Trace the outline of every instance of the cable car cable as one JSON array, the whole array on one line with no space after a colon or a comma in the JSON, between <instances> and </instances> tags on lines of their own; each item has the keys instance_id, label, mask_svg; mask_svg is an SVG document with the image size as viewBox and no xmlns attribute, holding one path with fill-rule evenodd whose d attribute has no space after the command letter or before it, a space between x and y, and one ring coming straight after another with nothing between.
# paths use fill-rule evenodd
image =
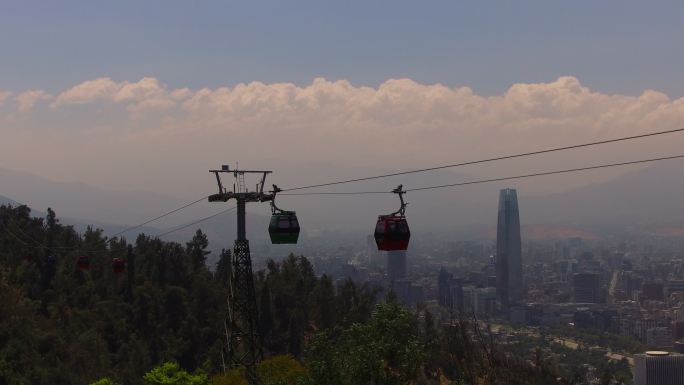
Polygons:
<instances>
[{"instance_id":1,"label":"cable car cable","mask_svg":"<svg viewBox=\"0 0 684 385\"><path fill-rule=\"evenodd\" d=\"M349 192L318 192L286 193L282 193L279 195L292 196L318 195L354 195L375 194L388 194L392 191L358 191L356 192L352 191Z\"/></svg>"},{"instance_id":2,"label":"cable car cable","mask_svg":"<svg viewBox=\"0 0 684 385\"><path fill-rule=\"evenodd\" d=\"M678 155L623 162L583 167L577 168L534 173L505 177L493 178L471 181L440 185L422 187L407 189L407 192L436 189L469 185L508 180L519 179L541 176L577 172L606 168L631 165L658 161L678 159L684 158L684 154ZM377 194L388 194L392 191L361 191L359 192L323 192L281 193L281 195L296 196L321 195L354 195Z\"/></svg>"},{"instance_id":3,"label":"cable car cable","mask_svg":"<svg viewBox=\"0 0 684 385\"><path fill-rule=\"evenodd\" d=\"M8 217L9 220L23 236L27 238L38 246L33 246L36 247L41 247L48 248L42 244L42 243L35 239L24 231L21 228L17 223L12 217ZM12 234L6 226L5 229L6 230L11 233L12 236L18 239L20 239L13 232ZM29 245L25 243L26 246L30 246Z\"/></svg>"},{"instance_id":4,"label":"cable car cable","mask_svg":"<svg viewBox=\"0 0 684 385\"><path fill-rule=\"evenodd\" d=\"M169 234L186 228L199 223L210 219L220 215L227 212L234 210L238 207L234 206L211 215L197 220L174 229L157 235L155 237L159 238Z\"/></svg>"},{"instance_id":5,"label":"cable car cable","mask_svg":"<svg viewBox=\"0 0 684 385\"><path fill-rule=\"evenodd\" d=\"M14 233L7 228L4 228L3 230L8 233L25 247L34 248L42 248L46 247L42 245L35 245L37 246L30 245L19 237Z\"/></svg>"},{"instance_id":6,"label":"cable car cable","mask_svg":"<svg viewBox=\"0 0 684 385\"><path fill-rule=\"evenodd\" d=\"M476 181L432 186L408 189L406 191L418 191L443 188L453 187L473 184L486 183L506 180L519 179L541 176L577 172L599 169L613 167L638 164L658 161L678 159L684 158L684 153L683 155L679 155L641 160L616 163L584 167L578 168L536 173L515 176L509 177L495 178Z\"/></svg>"},{"instance_id":7,"label":"cable car cable","mask_svg":"<svg viewBox=\"0 0 684 385\"><path fill-rule=\"evenodd\" d=\"M132 230L142 227L145 225L172 214L205 200L208 197L204 196L204 197L184 205L178 208L156 217L146 221L140 224L127 228L119 232L112 235L111 238L113 238Z\"/></svg>"},{"instance_id":8,"label":"cable car cable","mask_svg":"<svg viewBox=\"0 0 684 385\"><path fill-rule=\"evenodd\" d=\"M682 128L664 131L660 131L637 135L573 145L553 148L516 154L459 163L406 171L373 176L331 182L283 189L283 192L336 185L384 178L395 176L417 173L464 166L497 161L561 151L624 141L680 132L684 131L684 128Z\"/></svg>"}]
</instances>

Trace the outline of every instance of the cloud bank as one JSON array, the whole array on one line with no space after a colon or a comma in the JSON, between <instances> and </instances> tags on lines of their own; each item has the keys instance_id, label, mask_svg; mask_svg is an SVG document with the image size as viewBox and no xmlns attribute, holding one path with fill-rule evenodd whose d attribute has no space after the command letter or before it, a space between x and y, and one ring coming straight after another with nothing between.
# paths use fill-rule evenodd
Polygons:
<instances>
[{"instance_id":1,"label":"cloud bank","mask_svg":"<svg viewBox=\"0 0 684 385\"><path fill-rule=\"evenodd\" d=\"M37 103L51 101L50 106L54 112L75 105L124 105L131 117L144 117L147 112L172 111L177 119L193 119L200 126L243 124L262 127L273 125L272 129L295 128L314 123L321 129L337 130L341 127L409 132L447 126L454 130L472 130L482 128L525 131L543 126L553 128L582 125L589 129L608 129L615 127L680 123L684 112L684 98L672 100L664 93L648 89L638 96L611 94L592 91L575 77L566 76L547 83L515 83L504 94L486 97L478 95L469 87L448 87L440 84L424 85L409 79L390 79L376 88L353 85L345 80L334 81L318 78L306 86L284 83L267 84L256 82L212 89L191 90L187 88L170 89L154 77L146 77L136 82L123 81L118 82L106 77L86 81L60 92L54 98L48 91L32 90L19 93L15 98L17 111L31 111ZM0 92L0 103L6 102L11 92Z\"/></svg>"},{"instance_id":2,"label":"cloud bank","mask_svg":"<svg viewBox=\"0 0 684 385\"><path fill-rule=\"evenodd\" d=\"M377 87L357 86L345 80L333 81L319 78L304 86L287 83L254 82L223 87L197 89L171 88L151 76L135 81L118 81L105 77L89 80L57 92L38 90L0 92L0 123L0 130L16 139L12 144L6 141L0 147L0 161L9 166L20 165L25 169L44 169L47 162L62 173L72 169L72 179L86 175L98 178L98 168L108 168L110 177L130 178L131 184L146 183L148 179L141 170L135 178L136 166L161 169L170 165L188 170L201 169L229 160L286 159L293 162L324 162L336 164L369 165L385 168L406 168L452 162L631 134L684 127L684 98L673 99L661 92L646 89L639 95L610 94L593 90L572 76L565 76L549 82L513 84L505 93L491 96L478 95L472 88L419 83L409 79L389 79ZM657 154L682 149L678 138L653 148ZM31 146L45 157L29 157L15 148ZM613 160L608 152L597 152L596 159ZM22 118L12 118L17 111Z\"/></svg>"}]
</instances>

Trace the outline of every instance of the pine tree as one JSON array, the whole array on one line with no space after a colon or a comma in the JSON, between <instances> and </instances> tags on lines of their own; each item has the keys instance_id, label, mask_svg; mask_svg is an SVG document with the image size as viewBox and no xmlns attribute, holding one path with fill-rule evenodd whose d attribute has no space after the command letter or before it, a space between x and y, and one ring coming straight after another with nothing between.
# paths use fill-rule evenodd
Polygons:
<instances>
[{"instance_id":1,"label":"pine tree","mask_svg":"<svg viewBox=\"0 0 684 385\"><path fill-rule=\"evenodd\" d=\"M133 246L128 244L127 249L127 256L126 261L127 269L126 292L126 296L127 302L131 303L133 300L133 288L135 284L135 276L136 272L135 255L133 252Z\"/></svg>"},{"instance_id":2,"label":"pine tree","mask_svg":"<svg viewBox=\"0 0 684 385\"><path fill-rule=\"evenodd\" d=\"M231 251L227 249L223 249L217 262L215 271L214 275L214 279L226 287L228 286L229 280L231 276L232 266L232 262Z\"/></svg>"},{"instance_id":3,"label":"pine tree","mask_svg":"<svg viewBox=\"0 0 684 385\"><path fill-rule=\"evenodd\" d=\"M325 274L323 274L312 294L312 304L311 308L313 321L320 329L327 329L333 326L335 321L335 313L334 306L335 294L331 279Z\"/></svg>"},{"instance_id":4,"label":"pine tree","mask_svg":"<svg viewBox=\"0 0 684 385\"><path fill-rule=\"evenodd\" d=\"M273 328L273 316L271 306L271 293L267 282L265 283L261 290L259 301L259 318L260 334L263 341L267 348L271 346L271 336Z\"/></svg>"},{"instance_id":5,"label":"pine tree","mask_svg":"<svg viewBox=\"0 0 684 385\"><path fill-rule=\"evenodd\" d=\"M206 263L206 256L211 253L205 249L208 247L208 240L206 236L199 228L190 242L186 243L186 252L190 255L192 267L195 272L201 269L206 268L205 261Z\"/></svg>"}]
</instances>

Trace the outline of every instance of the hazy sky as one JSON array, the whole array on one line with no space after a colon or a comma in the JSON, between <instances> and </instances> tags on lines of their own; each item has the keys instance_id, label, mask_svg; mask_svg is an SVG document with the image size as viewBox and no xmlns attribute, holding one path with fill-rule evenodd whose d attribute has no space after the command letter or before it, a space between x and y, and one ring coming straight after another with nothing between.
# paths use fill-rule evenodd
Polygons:
<instances>
[{"instance_id":1,"label":"hazy sky","mask_svg":"<svg viewBox=\"0 0 684 385\"><path fill-rule=\"evenodd\" d=\"M121 80L136 80L148 75L159 78L171 87L203 88L249 81L308 83L315 77L349 80L352 84L376 86L391 78L410 78L421 83L441 83L452 86L468 85L485 96L505 91L512 83L549 81L564 75L576 76L597 91L636 94L647 88L658 89L673 97L684 96L683 67L684 3L679 0L665 1L614 0L540 1L241 1L60 1L4 0L0 3L0 88L15 90L39 88L53 93L85 80L106 76Z\"/></svg>"},{"instance_id":2,"label":"hazy sky","mask_svg":"<svg viewBox=\"0 0 684 385\"><path fill-rule=\"evenodd\" d=\"M184 1L42 2L2 1L0 11L0 167L28 172L58 180L80 181L104 188L144 189L188 199L214 188L206 170L226 162L275 170L275 182L292 185L368 173L441 164L643 132L678 128L684 126L684 50L680 48L684 34L684 3L631 1L371 2L190 2ZM502 175L674 154L682 149L680 136L490 167L459 170L466 175ZM577 185L606 177L600 173L536 185L540 192L559 190L569 181Z\"/></svg>"}]
</instances>

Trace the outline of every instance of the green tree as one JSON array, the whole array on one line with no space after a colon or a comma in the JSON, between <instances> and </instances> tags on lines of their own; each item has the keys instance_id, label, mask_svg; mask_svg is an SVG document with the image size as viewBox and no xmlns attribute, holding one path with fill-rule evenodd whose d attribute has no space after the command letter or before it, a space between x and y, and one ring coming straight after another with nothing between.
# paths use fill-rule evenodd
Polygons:
<instances>
[{"instance_id":1,"label":"green tree","mask_svg":"<svg viewBox=\"0 0 684 385\"><path fill-rule=\"evenodd\" d=\"M103 378L90 384L91 385L118 385L118 383L114 382L114 381L107 377L106 377L104 378Z\"/></svg>"},{"instance_id":2,"label":"green tree","mask_svg":"<svg viewBox=\"0 0 684 385\"><path fill-rule=\"evenodd\" d=\"M302 364L293 357L289 355L278 355L263 360L257 366L257 373L259 380L262 385L297 385L305 382L308 378L308 371ZM211 385L248 385L244 375L244 368L236 368L230 370L226 373L215 376L211 379Z\"/></svg>"},{"instance_id":3,"label":"green tree","mask_svg":"<svg viewBox=\"0 0 684 385\"><path fill-rule=\"evenodd\" d=\"M279 355L264 360L258 364L257 373L260 380L263 385L294 385L299 383L308 377L308 371L302 364L293 357L289 355Z\"/></svg>"},{"instance_id":4,"label":"green tree","mask_svg":"<svg viewBox=\"0 0 684 385\"><path fill-rule=\"evenodd\" d=\"M143 378L148 385L205 385L209 384L207 375L203 373L193 375L183 370L177 363L167 362L153 369L144 375Z\"/></svg>"},{"instance_id":5,"label":"green tree","mask_svg":"<svg viewBox=\"0 0 684 385\"><path fill-rule=\"evenodd\" d=\"M190 242L186 243L186 252L191 258L192 269L196 271L206 267L205 263L206 261L206 256L211 253L205 249L208 247L208 240L206 236L199 228Z\"/></svg>"},{"instance_id":6,"label":"green tree","mask_svg":"<svg viewBox=\"0 0 684 385\"><path fill-rule=\"evenodd\" d=\"M418 319L420 334L419 336L421 345L426 355L426 372L432 377L437 376L438 370L437 361L440 354L439 337L438 332L435 326L434 319L430 311L423 307L418 314Z\"/></svg>"},{"instance_id":7,"label":"green tree","mask_svg":"<svg viewBox=\"0 0 684 385\"><path fill-rule=\"evenodd\" d=\"M341 325L348 326L354 323L366 322L370 316L375 302L375 296L377 293L377 289L372 289L365 285L359 287L349 278L342 286L336 299L337 307L336 318Z\"/></svg>"},{"instance_id":8,"label":"green tree","mask_svg":"<svg viewBox=\"0 0 684 385\"><path fill-rule=\"evenodd\" d=\"M292 355L296 357L300 356L302 352L302 341L304 330L303 331L304 317L303 312L299 309L293 312L290 319L288 330L288 352Z\"/></svg>"},{"instance_id":9,"label":"green tree","mask_svg":"<svg viewBox=\"0 0 684 385\"><path fill-rule=\"evenodd\" d=\"M321 329L327 329L333 326L335 321L334 305L335 297L335 293L332 281L326 274L323 274L315 288L312 294L312 303L311 307L312 313L312 319L317 326Z\"/></svg>"},{"instance_id":10,"label":"green tree","mask_svg":"<svg viewBox=\"0 0 684 385\"><path fill-rule=\"evenodd\" d=\"M395 385L406 384L418 378L424 356L411 315L407 310L396 304L384 304L376 308L369 322L365 324L354 324L339 333L331 332L320 334L314 341L307 360L314 383L337 385L371 384L384 385Z\"/></svg>"},{"instance_id":11,"label":"green tree","mask_svg":"<svg viewBox=\"0 0 684 385\"><path fill-rule=\"evenodd\" d=\"M245 379L244 372L244 368L234 368L225 373L220 374L212 377L210 384L213 385L248 385L248 381Z\"/></svg>"},{"instance_id":12,"label":"green tree","mask_svg":"<svg viewBox=\"0 0 684 385\"><path fill-rule=\"evenodd\" d=\"M268 283L264 283L260 293L259 304L259 324L260 334L266 345L270 345L272 331L274 322L271 307L272 306L270 289Z\"/></svg>"},{"instance_id":13,"label":"green tree","mask_svg":"<svg viewBox=\"0 0 684 385\"><path fill-rule=\"evenodd\" d=\"M215 271L214 276L215 280L221 284L227 286L230 278L232 268L231 261L231 250L223 249L221 253L217 262Z\"/></svg>"}]
</instances>

